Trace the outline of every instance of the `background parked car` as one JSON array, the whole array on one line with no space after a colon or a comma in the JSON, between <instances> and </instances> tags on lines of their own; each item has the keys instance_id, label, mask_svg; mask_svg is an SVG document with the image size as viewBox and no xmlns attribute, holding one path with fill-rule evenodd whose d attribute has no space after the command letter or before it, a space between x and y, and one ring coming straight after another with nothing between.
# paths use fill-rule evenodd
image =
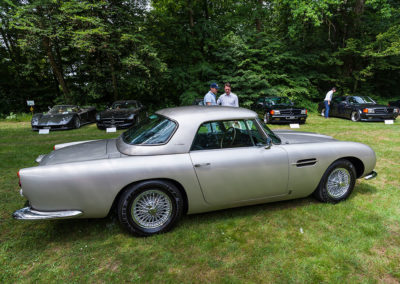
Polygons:
<instances>
[{"instance_id":1,"label":"background parked car","mask_svg":"<svg viewBox=\"0 0 400 284\"><path fill-rule=\"evenodd\" d=\"M122 100L118 101L115 101L110 108L97 114L96 116L97 126L100 129L105 129L111 127L115 127L118 129L128 128L137 123L146 117L145 109L142 104L138 101L134 100Z\"/></svg>"},{"instance_id":2,"label":"background parked car","mask_svg":"<svg viewBox=\"0 0 400 284\"><path fill-rule=\"evenodd\" d=\"M80 107L76 105L56 105L49 109L48 113L41 113L35 114L32 118L31 122L32 130L47 129L55 130L64 129L69 129L80 128L81 125L87 124L95 122L96 108L91 106L84 107Z\"/></svg>"},{"instance_id":3,"label":"background parked car","mask_svg":"<svg viewBox=\"0 0 400 284\"><path fill-rule=\"evenodd\" d=\"M400 108L400 98L399 100L391 101L388 103L389 106L396 107Z\"/></svg>"},{"instance_id":4,"label":"background parked car","mask_svg":"<svg viewBox=\"0 0 400 284\"><path fill-rule=\"evenodd\" d=\"M265 123L292 123L297 122L301 124L305 124L307 117L307 109L298 106L294 106L294 103L289 99L285 97L263 97L258 99L256 103L253 104L252 109L256 111Z\"/></svg>"},{"instance_id":5,"label":"background parked car","mask_svg":"<svg viewBox=\"0 0 400 284\"><path fill-rule=\"evenodd\" d=\"M398 115L399 111L398 107L393 107L382 105L377 104L374 100L367 96L341 96L339 97L334 97L331 102L330 107L329 116L339 117L344 118L350 119L353 121L382 121L386 119L391 119L395 120ZM324 101L319 104L318 110L324 117L325 110Z\"/></svg>"},{"instance_id":6,"label":"background parked car","mask_svg":"<svg viewBox=\"0 0 400 284\"><path fill-rule=\"evenodd\" d=\"M196 98L193 103L193 105L197 105L204 106L204 98Z\"/></svg>"}]
</instances>

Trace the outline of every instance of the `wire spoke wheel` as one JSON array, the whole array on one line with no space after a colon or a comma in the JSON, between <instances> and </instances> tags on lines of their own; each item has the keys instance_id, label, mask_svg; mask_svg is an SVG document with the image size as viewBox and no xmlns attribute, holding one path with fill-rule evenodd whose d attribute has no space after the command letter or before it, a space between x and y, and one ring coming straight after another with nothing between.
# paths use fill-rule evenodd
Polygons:
<instances>
[{"instance_id":1,"label":"wire spoke wheel","mask_svg":"<svg viewBox=\"0 0 400 284\"><path fill-rule=\"evenodd\" d=\"M350 187L351 183L351 178L350 174L348 170L344 168L338 168L334 170L333 170L328 177L326 185L326 188L329 195L334 198L337 199L341 197L347 193Z\"/></svg>"},{"instance_id":2,"label":"wire spoke wheel","mask_svg":"<svg viewBox=\"0 0 400 284\"><path fill-rule=\"evenodd\" d=\"M165 193L159 190L155 189L153 190L147 190L138 195L134 200L132 206L131 211L131 215L134 222L139 226L146 229L150 229L159 227L164 225L169 219L172 213L173 206L170 197Z\"/></svg>"}]
</instances>

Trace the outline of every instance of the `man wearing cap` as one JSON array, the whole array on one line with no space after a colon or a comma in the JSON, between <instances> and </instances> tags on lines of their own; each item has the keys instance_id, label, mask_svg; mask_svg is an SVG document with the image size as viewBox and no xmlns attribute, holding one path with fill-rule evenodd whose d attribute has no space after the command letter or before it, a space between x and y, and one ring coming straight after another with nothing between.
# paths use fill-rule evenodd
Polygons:
<instances>
[{"instance_id":1,"label":"man wearing cap","mask_svg":"<svg viewBox=\"0 0 400 284\"><path fill-rule=\"evenodd\" d=\"M239 107L238 99L237 95L231 92L231 87L230 83L225 83L225 89L224 87L225 93L219 97L217 101L217 105L227 106L234 107Z\"/></svg>"},{"instance_id":2,"label":"man wearing cap","mask_svg":"<svg viewBox=\"0 0 400 284\"><path fill-rule=\"evenodd\" d=\"M204 105L208 106L213 105L217 105L216 100L216 96L215 96L217 93L219 88L217 84L218 83L211 83L210 86L210 91L205 95L204 100Z\"/></svg>"}]
</instances>

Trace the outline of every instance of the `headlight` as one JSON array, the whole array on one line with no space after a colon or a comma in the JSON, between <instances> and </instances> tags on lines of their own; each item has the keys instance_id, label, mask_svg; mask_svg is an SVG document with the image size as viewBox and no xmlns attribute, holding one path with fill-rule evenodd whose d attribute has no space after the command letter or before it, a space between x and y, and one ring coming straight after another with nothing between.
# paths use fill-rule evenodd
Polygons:
<instances>
[{"instance_id":1,"label":"headlight","mask_svg":"<svg viewBox=\"0 0 400 284\"><path fill-rule=\"evenodd\" d=\"M132 120L134 118L134 114L132 114L127 118L130 120Z\"/></svg>"},{"instance_id":2,"label":"headlight","mask_svg":"<svg viewBox=\"0 0 400 284\"><path fill-rule=\"evenodd\" d=\"M278 110L271 110L270 113L272 115L279 115L280 113L280 111Z\"/></svg>"},{"instance_id":3,"label":"headlight","mask_svg":"<svg viewBox=\"0 0 400 284\"><path fill-rule=\"evenodd\" d=\"M96 114L96 120L100 120L100 114Z\"/></svg>"},{"instance_id":4,"label":"headlight","mask_svg":"<svg viewBox=\"0 0 400 284\"><path fill-rule=\"evenodd\" d=\"M364 111L362 112L367 113L375 113L375 110L371 108L366 108L362 110Z\"/></svg>"},{"instance_id":5,"label":"headlight","mask_svg":"<svg viewBox=\"0 0 400 284\"><path fill-rule=\"evenodd\" d=\"M305 110L301 110L301 114L307 114L307 109L303 109Z\"/></svg>"}]
</instances>

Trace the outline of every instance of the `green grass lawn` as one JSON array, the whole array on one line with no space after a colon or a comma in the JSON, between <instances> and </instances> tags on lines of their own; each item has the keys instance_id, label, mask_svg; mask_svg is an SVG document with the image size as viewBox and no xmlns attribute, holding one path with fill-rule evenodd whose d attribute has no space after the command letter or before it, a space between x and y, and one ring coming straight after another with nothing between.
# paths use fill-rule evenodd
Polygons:
<instances>
[{"instance_id":1,"label":"green grass lawn","mask_svg":"<svg viewBox=\"0 0 400 284\"><path fill-rule=\"evenodd\" d=\"M34 159L39 155L51 151L54 144L82 140L118 137L121 131L110 134L97 130L95 125L85 126L77 130L52 132L48 135L40 135L31 131L29 122L0 121L0 283L23 282L88 282L92 283L117 281L158 282L223 282L230 283L253 282L300 282L314 283L319 282L381 282L396 283L400 280L400 122L388 126L382 123L354 123L348 120L333 118L326 120L312 113L306 125L302 125L300 130L310 131L330 135L337 139L361 142L371 146L377 154L377 179L368 181L359 180L351 197L346 201L335 205L319 203L311 197L302 199L227 210L184 217L175 229L169 233L147 238L138 238L127 234L113 217L103 219L40 221L16 221L11 218L12 212L22 207L25 201L19 194L17 173L18 169L35 165ZM272 126L272 128L288 128L288 126Z\"/></svg>"}]
</instances>

